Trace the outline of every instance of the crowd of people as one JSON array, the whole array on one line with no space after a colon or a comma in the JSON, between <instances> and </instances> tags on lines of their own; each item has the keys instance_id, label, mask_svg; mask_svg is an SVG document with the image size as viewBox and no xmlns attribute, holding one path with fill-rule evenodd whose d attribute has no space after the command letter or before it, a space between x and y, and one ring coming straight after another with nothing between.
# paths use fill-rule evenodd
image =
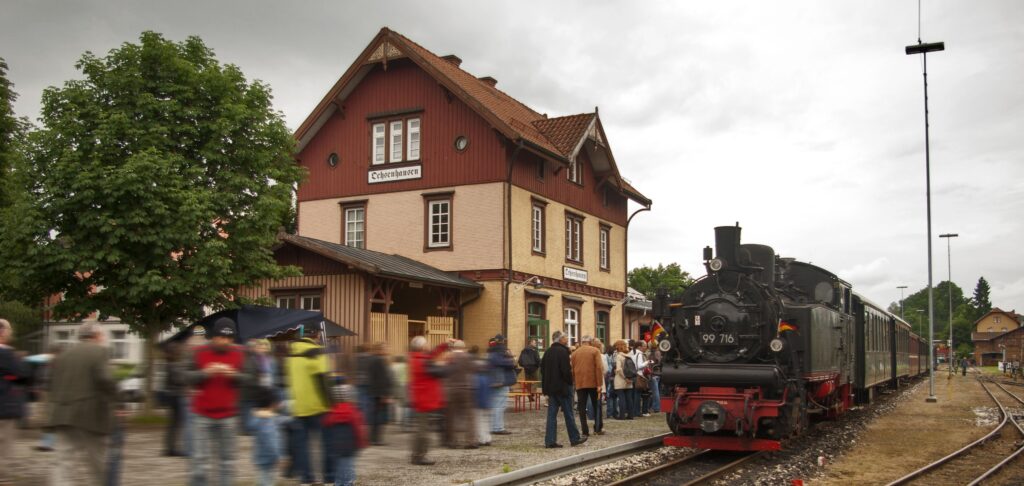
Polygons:
<instances>
[{"instance_id":1,"label":"crowd of people","mask_svg":"<svg viewBox=\"0 0 1024 486\"><path fill-rule=\"evenodd\" d=\"M435 463L427 456L432 442L448 448L469 449L490 446L494 435L509 435L504 418L511 388L521 378L528 383L539 381L548 408L544 447L558 448L556 418L561 411L572 447L585 443L591 433L603 435L605 418L628 420L658 411L657 375L651 372L660 354L648 351L646 342L617 341L606 351L603 342L586 335L570 348L567 334L555 332L550 348L541 353L533 339L515 360L501 334L494 336L483 350L455 338L432 347L423 335L411 339L408 355L391 356L385 343L364 344L357 349L348 376L332 371L326 350L317 335L297 334L283 340L252 339L244 346L236 344L237 325L227 317L216 320L208 330L197 325L188 339L164 344L166 365L156 398L168 411L163 455L185 458L191 485L233 485L239 434L252 436L251 458L261 485L273 485L278 475L296 478L303 484L355 484L355 460L362 448L387 444L384 430L412 432L411 464L428 466ZM57 450L52 484L68 484L77 462L87 464L92 484L117 484L122 433L117 382L111 374L103 329L99 324L85 323L78 330L79 343L53 356L45 373L46 433L37 450ZM10 324L0 318L0 454L9 455L16 422L26 414L23 392L34 377L8 343L13 338ZM9 480L0 469L0 486Z\"/></svg>"}]
</instances>

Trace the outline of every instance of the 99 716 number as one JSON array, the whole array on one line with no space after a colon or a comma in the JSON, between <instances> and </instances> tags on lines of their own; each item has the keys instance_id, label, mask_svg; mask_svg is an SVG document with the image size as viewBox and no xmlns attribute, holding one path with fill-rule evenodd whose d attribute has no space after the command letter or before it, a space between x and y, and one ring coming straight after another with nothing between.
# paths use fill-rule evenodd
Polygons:
<instances>
[{"instance_id":1,"label":"99 716 number","mask_svg":"<svg viewBox=\"0 0 1024 486\"><path fill-rule=\"evenodd\" d=\"M735 344L737 341L736 335L731 333L701 333L701 342L706 345L726 345Z\"/></svg>"}]
</instances>

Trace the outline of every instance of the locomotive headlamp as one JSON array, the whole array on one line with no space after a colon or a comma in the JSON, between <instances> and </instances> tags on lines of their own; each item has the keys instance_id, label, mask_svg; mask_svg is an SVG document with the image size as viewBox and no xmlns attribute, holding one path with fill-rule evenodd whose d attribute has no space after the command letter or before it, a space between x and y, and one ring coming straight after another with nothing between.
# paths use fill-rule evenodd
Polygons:
<instances>
[{"instance_id":1,"label":"locomotive headlamp","mask_svg":"<svg viewBox=\"0 0 1024 486\"><path fill-rule=\"evenodd\" d=\"M715 259L709 260L708 265L711 271L718 271L722 269L724 265L723 261L720 259Z\"/></svg>"},{"instance_id":2,"label":"locomotive headlamp","mask_svg":"<svg viewBox=\"0 0 1024 486\"><path fill-rule=\"evenodd\" d=\"M663 353L664 353L668 352L671 348L671 344L669 339L664 339L658 343L658 349Z\"/></svg>"},{"instance_id":3,"label":"locomotive headlamp","mask_svg":"<svg viewBox=\"0 0 1024 486\"><path fill-rule=\"evenodd\" d=\"M784 344L781 339L776 338L769 342L769 346L771 351L777 353L783 350Z\"/></svg>"}]
</instances>

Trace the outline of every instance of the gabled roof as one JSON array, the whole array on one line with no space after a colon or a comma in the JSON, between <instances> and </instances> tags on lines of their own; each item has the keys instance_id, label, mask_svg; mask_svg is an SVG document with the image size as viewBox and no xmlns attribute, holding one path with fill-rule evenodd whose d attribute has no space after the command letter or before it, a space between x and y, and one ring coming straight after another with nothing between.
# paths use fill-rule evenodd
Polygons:
<instances>
[{"instance_id":1,"label":"gabled roof","mask_svg":"<svg viewBox=\"0 0 1024 486\"><path fill-rule=\"evenodd\" d=\"M350 247L312 238L287 234L283 234L278 237L282 241L353 267L370 274L449 287L468 288L481 288L480 284L457 275L398 255L392 255L365 249Z\"/></svg>"},{"instance_id":2,"label":"gabled roof","mask_svg":"<svg viewBox=\"0 0 1024 486\"><path fill-rule=\"evenodd\" d=\"M591 139L602 146L607 155L607 171L611 174L610 178L625 196L645 206L650 206L651 201L631 186L628 190L612 158L596 112L552 118L539 113L495 87L490 80L478 78L458 67L461 61L453 56L440 57L404 36L385 27L377 35L298 128L295 134L299 150L303 148L367 73L378 65L386 66L389 60L407 58L422 69L442 86L476 112L503 136L548 159L565 165L573 161L586 140Z\"/></svg>"},{"instance_id":3,"label":"gabled roof","mask_svg":"<svg viewBox=\"0 0 1024 486\"><path fill-rule=\"evenodd\" d=\"M1024 316L1015 312L1015 310L1005 311L997 307L993 307L986 313L974 322L973 327L976 329L979 323L986 318L993 314L999 314L1007 316L1019 325L1022 324L1022 319L1024 319Z\"/></svg>"}]
</instances>

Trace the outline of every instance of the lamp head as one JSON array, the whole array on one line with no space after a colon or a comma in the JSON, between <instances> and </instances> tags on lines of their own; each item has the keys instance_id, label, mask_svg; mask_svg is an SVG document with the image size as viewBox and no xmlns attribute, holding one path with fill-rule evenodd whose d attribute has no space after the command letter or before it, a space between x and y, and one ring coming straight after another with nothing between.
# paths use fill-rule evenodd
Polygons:
<instances>
[{"instance_id":1,"label":"lamp head","mask_svg":"<svg viewBox=\"0 0 1024 486\"><path fill-rule=\"evenodd\" d=\"M944 42L928 43L918 43L918 44L906 46L905 51L907 55L924 54L930 52L944 51Z\"/></svg>"}]
</instances>

